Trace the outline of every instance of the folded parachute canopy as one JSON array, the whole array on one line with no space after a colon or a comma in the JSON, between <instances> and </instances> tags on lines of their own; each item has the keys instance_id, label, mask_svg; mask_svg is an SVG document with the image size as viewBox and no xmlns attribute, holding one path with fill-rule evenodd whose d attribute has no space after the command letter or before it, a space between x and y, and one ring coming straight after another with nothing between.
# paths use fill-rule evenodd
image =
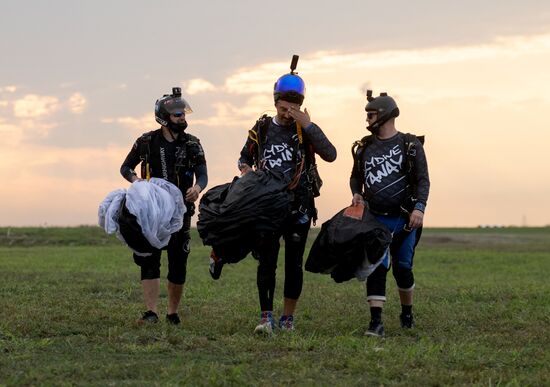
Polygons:
<instances>
[{"instance_id":1,"label":"folded parachute canopy","mask_svg":"<svg viewBox=\"0 0 550 387\"><path fill-rule=\"evenodd\" d=\"M289 212L293 195L287 190L288 182L283 176L271 171L251 171L240 177L235 177L232 182L214 187L207 191L201 198L197 226L198 232L204 244L213 246L216 255L226 263L235 263L244 258L254 248L254 243L262 233L267 233L279 230Z\"/></svg>"},{"instance_id":2,"label":"folded parachute canopy","mask_svg":"<svg viewBox=\"0 0 550 387\"><path fill-rule=\"evenodd\" d=\"M369 211L365 210L357 217L350 213L350 209L343 209L330 219L324 223L310 250L305 266L306 271L316 273L329 274L337 282L343 282L356 277L363 280L380 264L393 237L387 227L378 221Z\"/></svg>"},{"instance_id":3,"label":"folded parachute canopy","mask_svg":"<svg viewBox=\"0 0 550 387\"><path fill-rule=\"evenodd\" d=\"M140 255L148 256L156 249L161 249L168 245L171 234L181 229L183 222L183 217L186 211L181 191L173 184L163 179L157 178L152 178L148 181L135 181L128 190L120 189L109 193L99 207L98 213L99 219L99 226L105 229L108 234L116 233L117 237L125 243L135 252Z\"/></svg>"}]
</instances>

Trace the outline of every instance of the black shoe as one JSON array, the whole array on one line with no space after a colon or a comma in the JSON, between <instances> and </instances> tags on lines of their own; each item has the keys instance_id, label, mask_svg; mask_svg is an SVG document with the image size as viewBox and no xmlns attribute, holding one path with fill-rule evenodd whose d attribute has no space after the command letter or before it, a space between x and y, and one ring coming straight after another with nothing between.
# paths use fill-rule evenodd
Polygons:
<instances>
[{"instance_id":1,"label":"black shoe","mask_svg":"<svg viewBox=\"0 0 550 387\"><path fill-rule=\"evenodd\" d=\"M218 257L216 255L213 249L212 250L210 256L210 261L209 270L211 277L215 280L219 279L221 275L222 269L224 264L222 260Z\"/></svg>"},{"instance_id":2,"label":"black shoe","mask_svg":"<svg viewBox=\"0 0 550 387\"><path fill-rule=\"evenodd\" d=\"M414 327L414 319L412 314L402 314L401 313L400 318L401 327L406 329L410 329Z\"/></svg>"},{"instance_id":3,"label":"black shoe","mask_svg":"<svg viewBox=\"0 0 550 387\"><path fill-rule=\"evenodd\" d=\"M158 315L154 312L150 310L145 312L144 312L141 318L137 320L137 323L142 324L150 324L157 323L159 320Z\"/></svg>"},{"instance_id":4,"label":"black shoe","mask_svg":"<svg viewBox=\"0 0 550 387\"><path fill-rule=\"evenodd\" d=\"M180 324L181 322L181 321L178 314L176 313L172 313L174 314L167 314L166 316L166 320L169 324L176 325Z\"/></svg>"},{"instance_id":5,"label":"black shoe","mask_svg":"<svg viewBox=\"0 0 550 387\"><path fill-rule=\"evenodd\" d=\"M374 322L376 321L371 320L369 324L368 330L365 333L365 335L370 336L379 337L383 337L385 336L383 323L380 321Z\"/></svg>"}]
</instances>

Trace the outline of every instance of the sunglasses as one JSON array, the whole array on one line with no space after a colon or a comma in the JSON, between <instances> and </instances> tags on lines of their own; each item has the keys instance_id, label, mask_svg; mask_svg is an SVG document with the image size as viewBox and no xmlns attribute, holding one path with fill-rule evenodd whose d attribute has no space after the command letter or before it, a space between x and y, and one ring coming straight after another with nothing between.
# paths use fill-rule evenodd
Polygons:
<instances>
[{"instance_id":1,"label":"sunglasses","mask_svg":"<svg viewBox=\"0 0 550 387\"><path fill-rule=\"evenodd\" d=\"M377 112L367 112L367 118L370 119L374 118L377 114Z\"/></svg>"},{"instance_id":2,"label":"sunglasses","mask_svg":"<svg viewBox=\"0 0 550 387\"><path fill-rule=\"evenodd\" d=\"M179 118L183 116L185 116L185 112L175 112L171 114L173 116L177 118Z\"/></svg>"}]
</instances>

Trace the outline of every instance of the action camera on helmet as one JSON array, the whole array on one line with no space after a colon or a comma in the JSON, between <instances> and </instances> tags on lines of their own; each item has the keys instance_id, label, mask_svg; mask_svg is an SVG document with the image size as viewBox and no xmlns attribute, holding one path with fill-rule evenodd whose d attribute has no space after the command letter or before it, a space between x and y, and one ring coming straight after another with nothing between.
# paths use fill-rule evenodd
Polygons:
<instances>
[{"instance_id":1,"label":"action camera on helmet","mask_svg":"<svg viewBox=\"0 0 550 387\"><path fill-rule=\"evenodd\" d=\"M291 72L280 77L274 84L274 101L282 100L293 103L302 104L305 96L305 84L301 77L299 77L295 71L299 57L298 55L293 55L290 66Z\"/></svg>"}]
</instances>

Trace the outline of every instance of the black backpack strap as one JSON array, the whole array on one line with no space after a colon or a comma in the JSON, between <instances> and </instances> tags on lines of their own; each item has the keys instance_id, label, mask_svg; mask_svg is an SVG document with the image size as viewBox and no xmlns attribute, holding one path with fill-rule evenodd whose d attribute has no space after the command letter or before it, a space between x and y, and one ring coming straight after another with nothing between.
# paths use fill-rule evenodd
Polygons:
<instances>
[{"instance_id":1,"label":"black backpack strap","mask_svg":"<svg viewBox=\"0 0 550 387\"><path fill-rule=\"evenodd\" d=\"M200 140L196 137L186 132L186 144L185 142L186 150L186 157L188 157L188 166L191 170L197 165L203 162L204 158L204 151L201 144L200 145Z\"/></svg>"},{"instance_id":2,"label":"black backpack strap","mask_svg":"<svg viewBox=\"0 0 550 387\"><path fill-rule=\"evenodd\" d=\"M406 133L405 136L405 159L404 159L407 177L408 184L411 190L413 196L412 199L412 206L416 202L416 198L414 197L416 190L417 183L416 182L416 154L416 143L417 139L421 144L424 144L425 136L417 136L410 133Z\"/></svg>"},{"instance_id":3,"label":"black backpack strap","mask_svg":"<svg viewBox=\"0 0 550 387\"><path fill-rule=\"evenodd\" d=\"M409 133L405 133L405 159L406 173L409 174L412 170L414 166L414 159L416 156L416 135Z\"/></svg>"},{"instance_id":4,"label":"black backpack strap","mask_svg":"<svg viewBox=\"0 0 550 387\"><path fill-rule=\"evenodd\" d=\"M253 128L249 130L249 134L248 136L251 141L250 142L248 151L253 158L257 168L261 168L259 164L261 159L261 155L265 141L268 128L272 118L264 114L257 121Z\"/></svg>"},{"instance_id":5,"label":"black backpack strap","mask_svg":"<svg viewBox=\"0 0 550 387\"><path fill-rule=\"evenodd\" d=\"M150 175L150 165L149 161L150 151L150 146L152 138L154 131L151 131L146 133L142 134L138 141L139 145L139 152L141 163L141 178L144 179L149 180L151 176Z\"/></svg>"},{"instance_id":6,"label":"black backpack strap","mask_svg":"<svg viewBox=\"0 0 550 387\"><path fill-rule=\"evenodd\" d=\"M364 137L360 140L353 143L351 149L354 162L354 166L353 167L355 172L359 173L359 176L364 177L364 166L361 160L362 160L365 150L374 140L373 135L369 135Z\"/></svg>"},{"instance_id":7,"label":"black backpack strap","mask_svg":"<svg viewBox=\"0 0 550 387\"><path fill-rule=\"evenodd\" d=\"M323 183L316 164L315 154L315 150L312 144L305 141L302 148L303 148L305 161L306 175L306 186L309 198L312 214L311 213L312 224L315 226L318 219L318 211L316 207L315 200L316 197L320 196L320 190Z\"/></svg>"},{"instance_id":8,"label":"black backpack strap","mask_svg":"<svg viewBox=\"0 0 550 387\"><path fill-rule=\"evenodd\" d=\"M425 136L417 136L410 133L405 133L405 160L406 172L408 176L408 180L412 187L415 185L411 184L416 160L416 139L422 144L424 144Z\"/></svg>"}]
</instances>

